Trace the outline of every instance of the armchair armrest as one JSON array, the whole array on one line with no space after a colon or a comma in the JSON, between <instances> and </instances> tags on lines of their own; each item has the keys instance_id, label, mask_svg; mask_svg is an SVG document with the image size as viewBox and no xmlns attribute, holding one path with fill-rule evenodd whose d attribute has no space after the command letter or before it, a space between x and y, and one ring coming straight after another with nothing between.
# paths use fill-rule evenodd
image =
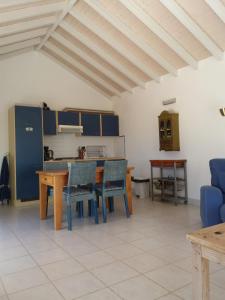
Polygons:
<instances>
[{"instance_id":1,"label":"armchair armrest","mask_svg":"<svg viewBox=\"0 0 225 300\"><path fill-rule=\"evenodd\" d=\"M202 186L200 190L200 211L202 223L203 227L206 227L214 225L221 223L220 210L221 207L223 203L223 196L221 190L213 186Z\"/></svg>"}]
</instances>

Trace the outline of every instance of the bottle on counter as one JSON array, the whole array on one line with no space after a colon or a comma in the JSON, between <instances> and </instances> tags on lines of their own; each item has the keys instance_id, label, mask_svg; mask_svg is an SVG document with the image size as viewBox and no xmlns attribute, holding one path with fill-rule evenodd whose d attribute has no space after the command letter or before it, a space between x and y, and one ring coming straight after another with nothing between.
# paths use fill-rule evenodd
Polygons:
<instances>
[{"instance_id":1,"label":"bottle on counter","mask_svg":"<svg viewBox=\"0 0 225 300\"><path fill-rule=\"evenodd\" d=\"M79 160L80 159L85 159L86 157L86 150L85 146L80 146L78 149Z\"/></svg>"}]
</instances>

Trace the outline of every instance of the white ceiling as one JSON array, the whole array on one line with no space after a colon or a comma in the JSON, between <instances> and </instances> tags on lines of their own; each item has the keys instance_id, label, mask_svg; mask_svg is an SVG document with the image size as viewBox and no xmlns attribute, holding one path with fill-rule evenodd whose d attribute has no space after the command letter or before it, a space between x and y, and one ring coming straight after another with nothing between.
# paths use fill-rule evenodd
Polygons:
<instances>
[{"instance_id":1,"label":"white ceiling","mask_svg":"<svg viewBox=\"0 0 225 300\"><path fill-rule=\"evenodd\" d=\"M139 86L144 88L146 83L152 80L159 82L161 76L168 73L177 76L177 71L181 68L188 65L197 70L199 61L213 55L218 61L223 59L225 47L225 0L69 0L0 0L0 59L32 50L40 51L56 61L108 97L119 96L125 91L131 92L134 87Z\"/></svg>"}]
</instances>

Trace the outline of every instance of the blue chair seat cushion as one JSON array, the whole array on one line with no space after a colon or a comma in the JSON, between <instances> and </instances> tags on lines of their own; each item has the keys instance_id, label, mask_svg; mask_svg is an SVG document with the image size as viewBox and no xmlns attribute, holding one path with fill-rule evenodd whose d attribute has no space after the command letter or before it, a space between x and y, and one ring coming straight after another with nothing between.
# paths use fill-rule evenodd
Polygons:
<instances>
[{"instance_id":1,"label":"blue chair seat cushion","mask_svg":"<svg viewBox=\"0 0 225 300\"><path fill-rule=\"evenodd\" d=\"M85 195L92 194L93 192L91 188L87 186L66 186L65 188L64 186L63 193L64 195L77 196L81 195Z\"/></svg>"},{"instance_id":2,"label":"blue chair seat cushion","mask_svg":"<svg viewBox=\"0 0 225 300\"><path fill-rule=\"evenodd\" d=\"M124 189L120 186L115 185L111 185L107 187L104 189L105 192L110 191L122 190ZM98 187L97 185L96 190L96 192L99 193L103 192L102 191L102 187Z\"/></svg>"}]
</instances>

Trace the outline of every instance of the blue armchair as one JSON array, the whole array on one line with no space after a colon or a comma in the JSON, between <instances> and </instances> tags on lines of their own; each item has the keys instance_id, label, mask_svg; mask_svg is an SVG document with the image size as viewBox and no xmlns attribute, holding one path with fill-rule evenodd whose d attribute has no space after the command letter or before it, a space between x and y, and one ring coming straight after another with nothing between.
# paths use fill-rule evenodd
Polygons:
<instances>
[{"instance_id":1,"label":"blue armchair","mask_svg":"<svg viewBox=\"0 0 225 300\"><path fill-rule=\"evenodd\" d=\"M211 186L202 186L200 192L200 211L202 223L203 227L206 227L214 225L225 222L225 159L212 159L209 163L211 174Z\"/></svg>"}]
</instances>

